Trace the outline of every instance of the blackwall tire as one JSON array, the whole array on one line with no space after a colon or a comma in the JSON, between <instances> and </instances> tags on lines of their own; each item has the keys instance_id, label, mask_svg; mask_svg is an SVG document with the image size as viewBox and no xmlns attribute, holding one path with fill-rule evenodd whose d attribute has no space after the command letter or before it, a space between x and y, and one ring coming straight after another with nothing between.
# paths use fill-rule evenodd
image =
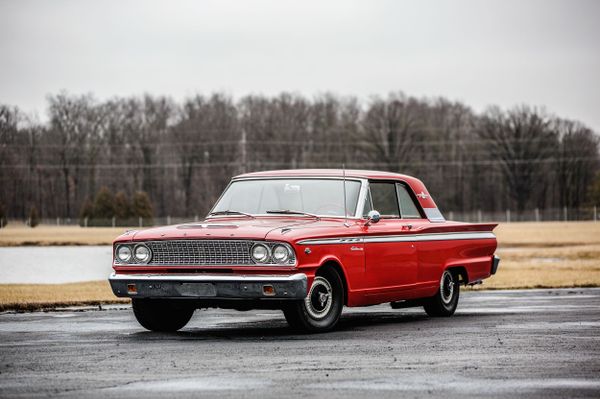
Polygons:
<instances>
[{"instance_id":1,"label":"blackwall tire","mask_svg":"<svg viewBox=\"0 0 600 399\"><path fill-rule=\"evenodd\" d=\"M174 332L184 327L189 321L193 315L194 309L189 307L184 306L173 301L153 299L132 299L132 306L134 314L139 324L150 331L165 332Z\"/></svg>"},{"instance_id":2,"label":"blackwall tire","mask_svg":"<svg viewBox=\"0 0 600 399\"><path fill-rule=\"evenodd\" d=\"M324 332L333 329L339 320L344 304L344 287L339 273L334 268L327 268L316 275L305 300L299 301L295 301L284 307L283 311L288 324L294 329L309 332Z\"/></svg>"},{"instance_id":3,"label":"blackwall tire","mask_svg":"<svg viewBox=\"0 0 600 399\"><path fill-rule=\"evenodd\" d=\"M458 275L448 270L445 270L440 280L440 287L437 292L433 297L427 299L424 305L424 309L429 316L436 317L447 317L452 316L455 312L459 301L460 289Z\"/></svg>"}]
</instances>

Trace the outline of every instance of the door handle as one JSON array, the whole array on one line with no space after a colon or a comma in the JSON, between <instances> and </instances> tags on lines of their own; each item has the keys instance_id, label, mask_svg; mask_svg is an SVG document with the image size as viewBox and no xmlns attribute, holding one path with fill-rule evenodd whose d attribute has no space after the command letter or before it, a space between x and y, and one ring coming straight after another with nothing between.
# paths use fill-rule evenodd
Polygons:
<instances>
[{"instance_id":1,"label":"door handle","mask_svg":"<svg viewBox=\"0 0 600 399\"><path fill-rule=\"evenodd\" d=\"M411 225L413 224L404 224L406 225L402 225L402 230L411 230L413 226Z\"/></svg>"}]
</instances>

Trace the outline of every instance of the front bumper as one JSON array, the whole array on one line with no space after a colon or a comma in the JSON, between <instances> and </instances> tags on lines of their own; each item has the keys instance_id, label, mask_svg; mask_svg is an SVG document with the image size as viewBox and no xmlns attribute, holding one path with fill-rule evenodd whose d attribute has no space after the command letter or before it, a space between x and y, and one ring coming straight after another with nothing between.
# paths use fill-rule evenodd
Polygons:
<instances>
[{"instance_id":1,"label":"front bumper","mask_svg":"<svg viewBox=\"0 0 600 399\"><path fill-rule=\"evenodd\" d=\"M213 275L207 274L197 275L155 274L120 274L112 273L109 278L110 285L115 295L119 297L146 298L178 298L201 299L304 299L307 294L307 275L300 273L289 275Z\"/></svg>"}]
</instances>

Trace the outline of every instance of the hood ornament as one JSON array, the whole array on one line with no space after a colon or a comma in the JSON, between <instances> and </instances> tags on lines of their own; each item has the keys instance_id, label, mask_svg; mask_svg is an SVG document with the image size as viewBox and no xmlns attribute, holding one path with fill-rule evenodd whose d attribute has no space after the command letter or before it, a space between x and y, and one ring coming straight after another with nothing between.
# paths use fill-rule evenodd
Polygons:
<instances>
[{"instance_id":1,"label":"hood ornament","mask_svg":"<svg viewBox=\"0 0 600 399\"><path fill-rule=\"evenodd\" d=\"M238 225L234 224L215 224L205 223L197 224L199 223L196 223L192 224L184 224L177 227L179 229L234 229L239 227Z\"/></svg>"}]
</instances>

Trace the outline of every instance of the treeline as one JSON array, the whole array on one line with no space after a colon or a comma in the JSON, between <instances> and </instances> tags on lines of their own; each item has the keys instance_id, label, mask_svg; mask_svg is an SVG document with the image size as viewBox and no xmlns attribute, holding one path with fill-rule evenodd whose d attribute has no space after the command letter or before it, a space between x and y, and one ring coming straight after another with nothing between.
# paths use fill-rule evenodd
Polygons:
<instances>
[{"instance_id":1,"label":"treeline","mask_svg":"<svg viewBox=\"0 0 600 399\"><path fill-rule=\"evenodd\" d=\"M90 95L78 96L62 93L48 97L47 122L41 123L12 106L0 106L0 207L8 218L25 218L34 206L42 217L77 218L94 210L87 218L111 214L97 205L99 195L114 195L112 213L124 212L124 193L146 192L155 216L192 216L205 214L226 185L231 176L248 171L291 168L352 168L385 170L415 175L424 181L444 212L479 210L484 211L542 209L561 207L576 208L600 203L598 136L582 123L563 119L538 108L521 106L508 110L491 107L479 115L464 104L443 99L420 99L396 93L362 102L355 98L324 95L309 99L300 95L284 94L275 97L248 96L236 101L225 95L197 96L178 103L169 98L152 96L117 98L101 102Z\"/></svg>"}]
</instances>

